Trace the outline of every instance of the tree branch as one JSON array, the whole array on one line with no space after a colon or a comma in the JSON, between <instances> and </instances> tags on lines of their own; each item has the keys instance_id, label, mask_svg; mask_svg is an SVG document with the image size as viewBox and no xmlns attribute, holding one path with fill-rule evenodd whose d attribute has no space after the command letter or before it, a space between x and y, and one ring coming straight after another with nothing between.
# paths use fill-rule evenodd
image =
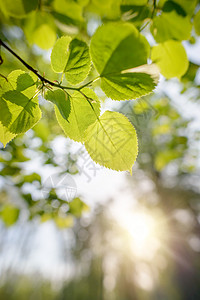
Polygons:
<instances>
[{"instance_id":1,"label":"tree branch","mask_svg":"<svg viewBox=\"0 0 200 300\"><path fill-rule=\"evenodd\" d=\"M93 82L93 80L86 84L81 87L77 88L73 87L69 87L61 85L47 79L39 74L38 71L31 66L26 62L17 54L9 47L0 39L0 46L2 46L14 56L29 70L35 74L43 83L46 83L54 87L57 87L63 89L74 90L81 91L79 90Z\"/></svg>"}]
</instances>

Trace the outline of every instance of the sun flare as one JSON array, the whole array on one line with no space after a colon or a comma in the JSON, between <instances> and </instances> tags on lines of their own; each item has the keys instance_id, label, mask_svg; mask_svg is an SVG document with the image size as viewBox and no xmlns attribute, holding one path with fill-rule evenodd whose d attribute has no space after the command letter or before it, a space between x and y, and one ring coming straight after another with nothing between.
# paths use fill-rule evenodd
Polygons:
<instances>
[{"instance_id":1,"label":"sun flare","mask_svg":"<svg viewBox=\"0 0 200 300\"><path fill-rule=\"evenodd\" d=\"M127 231L128 235L128 237L131 248L135 255L143 257L150 257L154 256L155 253L159 247L159 234L156 222L151 215L146 213L147 212L141 212L139 211L132 214L130 214L124 219L122 223L122 227Z\"/></svg>"}]
</instances>

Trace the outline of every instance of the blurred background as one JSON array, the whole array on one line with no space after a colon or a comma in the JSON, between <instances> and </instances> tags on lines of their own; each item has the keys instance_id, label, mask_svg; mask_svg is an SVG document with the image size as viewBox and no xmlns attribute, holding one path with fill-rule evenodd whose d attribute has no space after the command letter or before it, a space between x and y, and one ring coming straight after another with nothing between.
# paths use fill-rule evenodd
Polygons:
<instances>
[{"instance_id":1,"label":"blurred background","mask_svg":"<svg viewBox=\"0 0 200 300\"><path fill-rule=\"evenodd\" d=\"M38 124L24 135L20 135L8 144L5 149L0 143L0 300L30 299L47 300L92 300L200 300L200 128L200 105L199 101L200 83L199 58L200 41L193 31L190 41L184 42L189 61L188 71L180 80L174 79L166 80L162 75L155 93L136 101L125 101L119 103L106 98L97 82L93 88L102 101L102 113L105 108L121 112L127 116L137 130L139 146L139 155L133 169L132 176L125 172L117 172L100 167L91 160L82 144L71 141L65 137L56 120L52 105L40 96L43 117ZM84 21L76 15L64 15L55 9L50 15L48 9L53 1L42 1L42 10L36 16L32 14L26 19L7 18L1 13L1 35L17 53L48 78L54 80L50 65L50 53L56 37L65 34L84 36L88 40L98 26L104 21L118 18L114 1L100 1L95 0L83 11ZM2 49L4 62L1 66L1 73L6 76L14 69L25 69L20 62ZM148 14L142 10L137 18L130 19L136 26L140 26ZM152 44L152 39L147 26L143 32ZM43 44L44 34L43 30L47 30L49 38ZM95 70L92 68L88 78L94 78ZM122 6L120 13L123 17L127 10ZM48 28L41 29L44 21ZM42 25L36 28L35 23Z\"/></svg>"}]
</instances>

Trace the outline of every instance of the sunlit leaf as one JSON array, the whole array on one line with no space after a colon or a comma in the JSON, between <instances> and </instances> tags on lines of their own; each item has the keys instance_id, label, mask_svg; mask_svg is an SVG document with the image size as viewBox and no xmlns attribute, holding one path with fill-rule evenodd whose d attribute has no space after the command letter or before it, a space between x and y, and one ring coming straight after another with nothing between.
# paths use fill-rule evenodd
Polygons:
<instances>
[{"instance_id":1,"label":"sunlit leaf","mask_svg":"<svg viewBox=\"0 0 200 300\"><path fill-rule=\"evenodd\" d=\"M152 48L152 56L151 54L152 61L156 63L160 69L161 73L168 79L173 77L177 77L179 78L183 75L184 75L187 70L189 63L188 61L186 52L183 46L180 42L172 40L169 40L165 42L157 45Z\"/></svg>"},{"instance_id":2,"label":"sunlit leaf","mask_svg":"<svg viewBox=\"0 0 200 300\"><path fill-rule=\"evenodd\" d=\"M71 37L67 36L64 36L57 40L52 50L51 57L51 65L53 70L58 73L64 72L68 59L69 56L68 47L71 40Z\"/></svg>"},{"instance_id":3,"label":"sunlit leaf","mask_svg":"<svg viewBox=\"0 0 200 300\"><path fill-rule=\"evenodd\" d=\"M51 15L44 12L37 12L32 14L31 15L26 21L24 29L25 34L27 39L31 45L35 44L41 48L42 49L46 50L52 47L53 47L57 37L56 34L56 29L53 17Z\"/></svg>"},{"instance_id":4,"label":"sunlit leaf","mask_svg":"<svg viewBox=\"0 0 200 300\"><path fill-rule=\"evenodd\" d=\"M76 141L80 142L84 140L84 132L88 127L91 124L95 122L100 113L100 104L98 99L96 95L90 88L85 88L81 90L83 94L79 93L78 91L73 94L70 100L71 104L71 111L67 122L65 119L64 119L57 108L56 106L55 110L57 119L60 125L65 132L66 136ZM83 95L84 93L88 98L88 99Z\"/></svg>"},{"instance_id":5,"label":"sunlit leaf","mask_svg":"<svg viewBox=\"0 0 200 300\"><path fill-rule=\"evenodd\" d=\"M81 82L85 79L89 72L90 68L90 61L89 50L88 45L84 42L80 40L76 39L74 39L70 42L69 47L69 55L67 63L64 71L65 73L66 79L72 84L76 84Z\"/></svg>"},{"instance_id":6,"label":"sunlit leaf","mask_svg":"<svg viewBox=\"0 0 200 300\"><path fill-rule=\"evenodd\" d=\"M28 74L20 70L15 71L10 73L8 77L8 81L10 85L8 86L8 90L3 93L0 99L1 106L2 112L0 116L0 121L3 125L2 130L6 127L6 131L16 134L25 132L38 122L41 117L41 112L38 103L37 97L35 97L36 89L35 83L34 81L35 77ZM5 132L1 135L5 136Z\"/></svg>"},{"instance_id":7,"label":"sunlit leaf","mask_svg":"<svg viewBox=\"0 0 200 300\"><path fill-rule=\"evenodd\" d=\"M153 64L151 65L145 65L138 67L122 71L120 74L115 74L107 76L102 77L101 82L101 86L105 93L113 99L118 100L135 99L148 94L152 92L158 82L159 78L159 69Z\"/></svg>"},{"instance_id":8,"label":"sunlit leaf","mask_svg":"<svg viewBox=\"0 0 200 300\"><path fill-rule=\"evenodd\" d=\"M151 31L155 39L158 43L163 42L170 39L180 40L187 40L190 38L191 28L192 30L192 25L188 16L184 17L178 14L174 11L167 13L162 12L162 14L158 16L153 19L153 24L151 28Z\"/></svg>"},{"instance_id":9,"label":"sunlit leaf","mask_svg":"<svg viewBox=\"0 0 200 300\"><path fill-rule=\"evenodd\" d=\"M73 226L74 224L74 218L70 215L63 217L62 216L58 216L54 217L54 220L56 224L60 229L64 228L68 228Z\"/></svg>"},{"instance_id":10,"label":"sunlit leaf","mask_svg":"<svg viewBox=\"0 0 200 300\"><path fill-rule=\"evenodd\" d=\"M11 132L0 122L0 141L4 146L5 147L7 143L11 141L11 140L17 135Z\"/></svg>"},{"instance_id":11,"label":"sunlit leaf","mask_svg":"<svg viewBox=\"0 0 200 300\"><path fill-rule=\"evenodd\" d=\"M10 226L14 224L18 219L20 210L16 207L10 204L6 204L2 207L4 208L0 211L1 220L2 219L6 226Z\"/></svg>"},{"instance_id":12,"label":"sunlit leaf","mask_svg":"<svg viewBox=\"0 0 200 300\"><path fill-rule=\"evenodd\" d=\"M38 99L33 97L34 98L29 98L27 97L23 94L17 91L13 90L14 91L9 91L5 93L2 95L2 99L7 106L4 110L5 112L7 109L7 115L9 115L7 122L2 115L0 119L3 125L7 127L10 132L15 133L21 133L25 132L38 122L41 117L41 111L38 104Z\"/></svg>"},{"instance_id":13,"label":"sunlit leaf","mask_svg":"<svg viewBox=\"0 0 200 300\"><path fill-rule=\"evenodd\" d=\"M153 90L157 82L154 76L155 75L150 73L151 67L141 68L141 75L138 70L134 71L133 68L146 64L149 53L149 45L147 41L132 24L124 23L109 23L98 28L91 41L90 49L93 62L101 77L101 87L108 97L110 97L115 100L120 100L133 99L149 93ZM145 72L147 68L149 72ZM129 72L126 70L133 70Z\"/></svg>"},{"instance_id":14,"label":"sunlit leaf","mask_svg":"<svg viewBox=\"0 0 200 300\"><path fill-rule=\"evenodd\" d=\"M103 166L116 170L124 171L125 170L132 172L132 167L136 159L138 152L137 135L134 127L125 116L121 114L116 112L106 111L95 123L89 126L85 133L85 146L92 159L97 163Z\"/></svg>"},{"instance_id":15,"label":"sunlit leaf","mask_svg":"<svg viewBox=\"0 0 200 300\"><path fill-rule=\"evenodd\" d=\"M80 198L76 198L72 200L69 204L69 213L70 213L75 216L78 217L80 217L85 210L86 212L89 208Z\"/></svg>"}]
</instances>

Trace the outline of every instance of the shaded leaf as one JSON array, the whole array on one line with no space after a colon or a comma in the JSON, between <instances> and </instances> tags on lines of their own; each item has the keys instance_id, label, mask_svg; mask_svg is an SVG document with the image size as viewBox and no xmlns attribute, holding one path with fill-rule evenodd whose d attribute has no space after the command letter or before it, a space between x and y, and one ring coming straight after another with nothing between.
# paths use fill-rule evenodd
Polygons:
<instances>
[{"instance_id":1,"label":"shaded leaf","mask_svg":"<svg viewBox=\"0 0 200 300\"><path fill-rule=\"evenodd\" d=\"M60 113L65 120L69 120L68 119L70 113L70 109L71 109L69 96L63 91L60 89L59 89L52 91L48 91L45 96L46 99L50 101L56 105Z\"/></svg>"}]
</instances>

